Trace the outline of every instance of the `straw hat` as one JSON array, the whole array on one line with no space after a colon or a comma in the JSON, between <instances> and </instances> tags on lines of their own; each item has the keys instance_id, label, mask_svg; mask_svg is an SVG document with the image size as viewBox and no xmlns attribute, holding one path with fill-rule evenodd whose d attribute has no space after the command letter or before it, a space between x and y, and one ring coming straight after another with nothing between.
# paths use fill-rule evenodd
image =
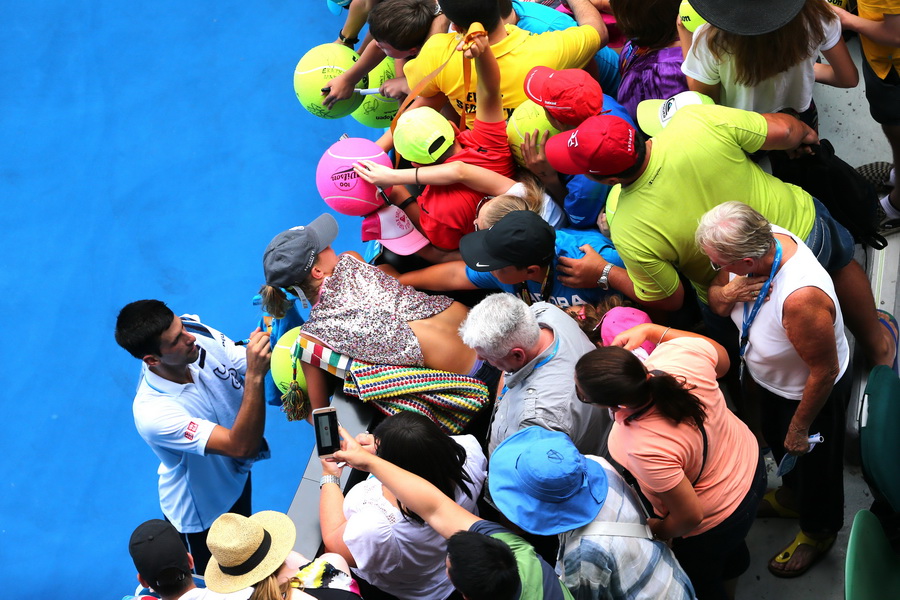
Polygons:
<instances>
[{"instance_id":1,"label":"straw hat","mask_svg":"<svg viewBox=\"0 0 900 600\"><path fill-rule=\"evenodd\" d=\"M295 525L287 515L276 511L262 511L249 517L231 513L222 514L213 524L207 538L207 544L212 555L205 572L205 578L208 589L218 593L231 593L255 585L276 571L283 563L293 548L296 536Z\"/></svg>"}]
</instances>

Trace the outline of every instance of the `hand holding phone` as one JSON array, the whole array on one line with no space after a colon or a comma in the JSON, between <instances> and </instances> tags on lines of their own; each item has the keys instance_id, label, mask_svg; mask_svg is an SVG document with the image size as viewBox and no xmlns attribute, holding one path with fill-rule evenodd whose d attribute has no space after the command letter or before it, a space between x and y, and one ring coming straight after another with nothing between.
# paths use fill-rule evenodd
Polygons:
<instances>
[{"instance_id":1,"label":"hand holding phone","mask_svg":"<svg viewBox=\"0 0 900 600\"><path fill-rule=\"evenodd\" d=\"M339 426L335 407L326 407L313 410L313 423L316 439L317 451L319 458L331 458L333 454L341 449L340 441Z\"/></svg>"}]
</instances>

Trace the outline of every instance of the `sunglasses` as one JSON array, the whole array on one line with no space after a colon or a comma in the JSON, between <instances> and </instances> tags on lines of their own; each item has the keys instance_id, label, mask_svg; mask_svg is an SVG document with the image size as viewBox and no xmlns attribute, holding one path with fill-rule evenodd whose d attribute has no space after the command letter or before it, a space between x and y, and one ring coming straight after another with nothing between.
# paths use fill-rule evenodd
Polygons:
<instances>
[{"instance_id":1,"label":"sunglasses","mask_svg":"<svg viewBox=\"0 0 900 600\"><path fill-rule=\"evenodd\" d=\"M478 217L482 208L486 203L494 198L494 196L484 196L476 205L475 217L473 222L474 230L479 232Z\"/></svg>"}]
</instances>

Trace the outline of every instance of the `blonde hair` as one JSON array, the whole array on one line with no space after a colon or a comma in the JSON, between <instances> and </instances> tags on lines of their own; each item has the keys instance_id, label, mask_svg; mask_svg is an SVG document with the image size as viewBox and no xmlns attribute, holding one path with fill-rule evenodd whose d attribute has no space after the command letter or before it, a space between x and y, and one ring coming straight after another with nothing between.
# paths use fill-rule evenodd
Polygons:
<instances>
[{"instance_id":1,"label":"blonde hair","mask_svg":"<svg viewBox=\"0 0 900 600\"><path fill-rule=\"evenodd\" d=\"M485 229L491 227L507 214L514 211L527 210L541 215L544 202L544 189L532 178L527 178L520 182L526 187L524 197L507 194L497 196L485 203L477 216L483 223Z\"/></svg>"},{"instance_id":2,"label":"blonde hair","mask_svg":"<svg viewBox=\"0 0 900 600\"><path fill-rule=\"evenodd\" d=\"M280 585L277 580L278 570L261 581L254 585L254 592L250 595L249 600L283 600L288 597L291 588L290 584L290 580Z\"/></svg>"},{"instance_id":3,"label":"blonde hair","mask_svg":"<svg viewBox=\"0 0 900 600\"><path fill-rule=\"evenodd\" d=\"M618 307L633 306L619 295L612 295L594 305L588 304L573 306L566 308L565 312L575 320L580 328L595 345L602 346L602 340L600 324L603 318L609 310Z\"/></svg>"},{"instance_id":4,"label":"blonde hair","mask_svg":"<svg viewBox=\"0 0 900 600\"><path fill-rule=\"evenodd\" d=\"M259 292L262 305L264 311L276 318L283 318L292 305L288 299L284 289L276 286L266 285L262 285ZM322 279L314 277L311 273L302 281L295 284L311 303L315 302L318 297ZM317 265L319 260L317 256L314 266Z\"/></svg>"}]
</instances>

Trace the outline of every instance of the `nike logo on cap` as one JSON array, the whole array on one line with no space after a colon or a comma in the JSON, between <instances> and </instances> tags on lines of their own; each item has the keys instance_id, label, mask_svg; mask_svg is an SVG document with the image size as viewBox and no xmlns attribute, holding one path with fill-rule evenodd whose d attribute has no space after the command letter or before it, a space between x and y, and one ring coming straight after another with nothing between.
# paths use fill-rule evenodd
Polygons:
<instances>
[{"instance_id":1,"label":"nike logo on cap","mask_svg":"<svg viewBox=\"0 0 900 600\"><path fill-rule=\"evenodd\" d=\"M481 264L480 262L476 262L476 264L475 266L479 268L489 267L491 265L487 264Z\"/></svg>"}]
</instances>

